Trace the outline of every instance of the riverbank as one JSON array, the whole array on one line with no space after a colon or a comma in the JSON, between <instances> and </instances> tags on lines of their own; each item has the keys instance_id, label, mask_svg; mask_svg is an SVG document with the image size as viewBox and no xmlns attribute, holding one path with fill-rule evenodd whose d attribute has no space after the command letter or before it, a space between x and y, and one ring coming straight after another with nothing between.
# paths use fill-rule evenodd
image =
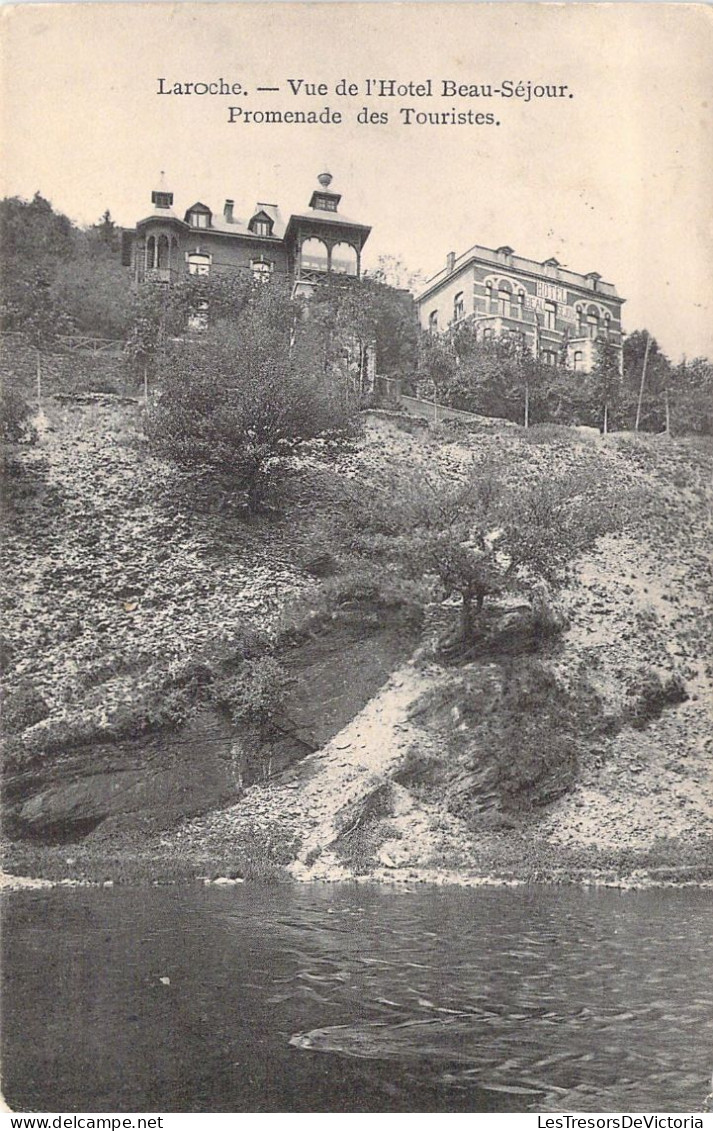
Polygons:
<instances>
[{"instance_id":1,"label":"riverbank","mask_svg":"<svg viewBox=\"0 0 713 1131\"><path fill-rule=\"evenodd\" d=\"M420 884L468 886L539 884L571 884L636 889L654 886L713 885L713 781L705 742L688 748L684 773L671 756L672 748L703 725L706 713L700 701L690 701L664 714L642 734L624 729L582 767L575 788L534 812L505 816L489 811L476 823L450 813L444 799L428 799L403 772L434 749L436 738L423 728L423 713L408 717L444 674L433 665L407 665L398 671L364 709L321 750L299 761L274 780L251 786L236 803L159 831L138 828L98 832L76 844L47 846L14 843L5 855L8 871L56 883L100 884L354 882L393 885L407 889Z\"/></svg>"}]
</instances>

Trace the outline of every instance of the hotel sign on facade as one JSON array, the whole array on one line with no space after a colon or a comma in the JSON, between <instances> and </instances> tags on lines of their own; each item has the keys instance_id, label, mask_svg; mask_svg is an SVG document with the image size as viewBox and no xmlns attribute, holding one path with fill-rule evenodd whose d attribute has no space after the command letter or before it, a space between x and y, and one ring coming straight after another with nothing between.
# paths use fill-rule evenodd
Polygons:
<instances>
[{"instance_id":1,"label":"hotel sign on facade","mask_svg":"<svg viewBox=\"0 0 713 1131\"><path fill-rule=\"evenodd\" d=\"M556 302L558 309L558 317L564 321L574 325L577 320L575 307L568 304L568 293L566 289L556 285L542 281L537 281L536 288L536 295L531 297L531 303L525 303L529 308L544 314L547 302Z\"/></svg>"}]
</instances>

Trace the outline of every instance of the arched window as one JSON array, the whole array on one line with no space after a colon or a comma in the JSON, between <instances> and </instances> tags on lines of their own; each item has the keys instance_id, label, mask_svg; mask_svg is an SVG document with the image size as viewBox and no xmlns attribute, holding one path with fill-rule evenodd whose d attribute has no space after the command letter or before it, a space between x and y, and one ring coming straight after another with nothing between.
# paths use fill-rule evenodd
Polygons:
<instances>
[{"instance_id":1,"label":"arched window","mask_svg":"<svg viewBox=\"0 0 713 1131\"><path fill-rule=\"evenodd\" d=\"M329 261L327 248L323 241L315 238L310 238L303 243L301 249L301 268L304 270L326 272L328 269Z\"/></svg>"},{"instance_id":2,"label":"arched window","mask_svg":"<svg viewBox=\"0 0 713 1131\"><path fill-rule=\"evenodd\" d=\"M157 242L157 257L156 266L160 269L167 269L169 266L169 243L167 235L160 235Z\"/></svg>"},{"instance_id":3,"label":"arched window","mask_svg":"<svg viewBox=\"0 0 713 1131\"><path fill-rule=\"evenodd\" d=\"M198 252L187 254L188 271L190 275L203 276L210 274L211 259L210 255Z\"/></svg>"},{"instance_id":4,"label":"arched window","mask_svg":"<svg viewBox=\"0 0 713 1131\"><path fill-rule=\"evenodd\" d=\"M428 325L429 333L434 334L438 331L438 311L434 310L429 314Z\"/></svg>"},{"instance_id":5,"label":"arched window","mask_svg":"<svg viewBox=\"0 0 713 1131\"><path fill-rule=\"evenodd\" d=\"M485 327L483 330L483 341L488 342L492 341L493 336L493 332L492 327Z\"/></svg>"},{"instance_id":6,"label":"arched window","mask_svg":"<svg viewBox=\"0 0 713 1131\"><path fill-rule=\"evenodd\" d=\"M510 290L501 286L498 293L498 313L502 316L510 316L510 307L512 295Z\"/></svg>"},{"instance_id":7,"label":"arched window","mask_svg":"<svg viewBox=\"0 0 713 1131\"><path fill-rule=\"evenodd\" d=\"M156 264L155 260L156 254L156 242L155 237L152 236L148 238L146 246L146 269L153 269Z\"/></svg>"},{"instance_id":8,"label":"arched window","mask_svg":"<svg viewBox=\"0 0 713 1131\"><path fill-rule=\"evenodd\" d=\"M497 312L497 302L494 296L492 282L488 281L485 284L486 312L490 314Z\"/></svg>"},{"instance_id":9,"label":"arched window","mask_svg":"<svg viewBox=\"0 0 713 1131\"><path fill-rule=\"evenodd\" d=\"M574 371L582 371L584 363L584 356L582 351L575 351L573 357L573 365Z\"/></svg>"},{"instance_id":10,"label":"arched window","mask_svg":"<svg viewBox=\"0 0 713 1131\"><path fill-rule=\"evenodd\" d=\"M464 292L458 292L455 296L454 300L453 315L454 322L460 321L465 315Z\"/></svg>"},{"instance_id":11,"label":"arched window","mask_svg":"<svg viewBox=\"0 0 713 1131\"><path fill-rule=\"evenodd\" d=\"M591 340L596 340L599 335L599 317L598 313L589 313L587 317L588 335Z\"/></svg>"},{"instance_id":12,"label":"arched window","mask_svg":"<svg viewBox=\"0 0 713 1131\"><path fill-rule=\"evenodd\" d=\"M351 276L356 276L358 271L357 262L357 252L351 245L343 242L337 244L332 248L331 259L331 268L333 272L344 274Z\"/></svg>"},{"instance_id":13,"label":"arched window","mask_svg":"<svg viewBox=\"0 0 713 1131\"><path fill-rule=\"evenodd\" d=\"M581 306L576 306L576 313L577 335L579 337L583 336L583 312Z\"/></svg>"},{"instance_id":14,"label":"arched window","mask_svg":"<svg viewBox=\"0 0 713 1131\"><path fill-rule=\"evenodd\" d=\"M172 269L177 269L179 264L179 247L177 238L174 235L171 240L170 255L170 264Z\"/></svg>"}]
</instances>

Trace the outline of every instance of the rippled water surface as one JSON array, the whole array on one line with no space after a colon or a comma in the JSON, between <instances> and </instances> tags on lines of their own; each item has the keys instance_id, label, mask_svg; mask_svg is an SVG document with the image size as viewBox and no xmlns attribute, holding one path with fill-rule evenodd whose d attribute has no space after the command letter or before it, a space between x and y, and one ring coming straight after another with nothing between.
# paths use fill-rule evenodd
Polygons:
<instances>
[{"instance_id":1,"label":"rippled water surface","mask_svg":"<svg viewBox=\"0 0 713 1131\"><path fill-rule=\"evenodd\" d=\"M701 1111L713 1065L713 982L711 894L693 890L631 893L541 888L465 890L420 888L412 892L345 886L261 888L247 885L233 888L64 889L15 893L5 899L3 943L3 1075L6 1100L19 1111L494 1111L498 1110Z\"/></svg>"}]
</instances>

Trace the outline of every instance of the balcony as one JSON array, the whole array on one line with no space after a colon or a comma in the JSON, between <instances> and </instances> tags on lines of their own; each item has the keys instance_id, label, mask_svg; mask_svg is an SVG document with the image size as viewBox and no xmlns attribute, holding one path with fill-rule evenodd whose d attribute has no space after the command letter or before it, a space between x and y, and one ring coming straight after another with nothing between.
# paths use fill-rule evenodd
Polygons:
<instances>
[{"instance_id":1,"label":"balcony","mask_svg":"<svg viewBox=\"0 0 713 1131\"><path fill-rule=\"evenodd\" d=\"M145 269L144 278L144 282L165 283L171 283L176 276L176 272L167 266L166 268L149 268Z\"/></svg>"}]
</instances>

